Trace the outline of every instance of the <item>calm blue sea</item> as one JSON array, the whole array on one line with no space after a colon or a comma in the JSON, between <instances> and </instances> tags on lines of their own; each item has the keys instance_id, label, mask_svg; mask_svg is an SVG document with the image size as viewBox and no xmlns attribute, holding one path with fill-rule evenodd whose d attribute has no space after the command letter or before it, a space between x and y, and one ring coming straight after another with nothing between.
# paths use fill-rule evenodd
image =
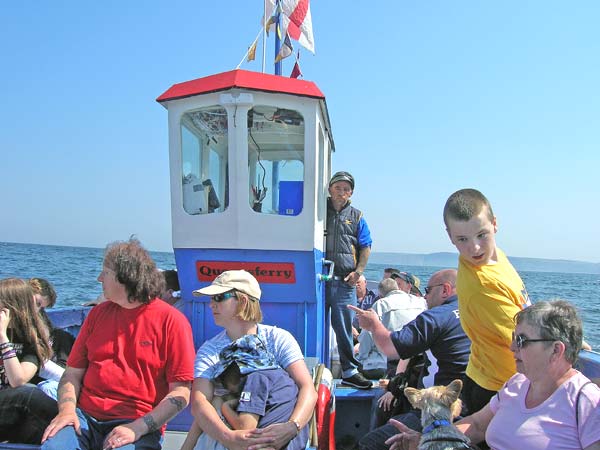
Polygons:
<instances>
[{"instance_id":1,"label":"calm blue sea","mask_svg":"<svg viewBox=\"0 0 600 450\"><path fill-rule=\"evenodd\" d=\"M97 297L101 292L101 288L96 279L101 269L104 249L9 243L0 243L0 278L13 277L27 278L36 277L46 278L54 285L58 295L57 306L67 306L80 305ZM562 298L570 301L577 305L583 318L585 338L595 350L600 349L600 275L522 271L520 274L525 283L532 301ZM424 286L430 275L439 269L438 267L418 266L403 266L402 270L411 272L420 277ZM162 252L151 252L158 266L163 269L175 268L174 254ZM385 266L377 264L370 264L365 274L369 280L379 280Z\"/></svg>"}]
</instances>

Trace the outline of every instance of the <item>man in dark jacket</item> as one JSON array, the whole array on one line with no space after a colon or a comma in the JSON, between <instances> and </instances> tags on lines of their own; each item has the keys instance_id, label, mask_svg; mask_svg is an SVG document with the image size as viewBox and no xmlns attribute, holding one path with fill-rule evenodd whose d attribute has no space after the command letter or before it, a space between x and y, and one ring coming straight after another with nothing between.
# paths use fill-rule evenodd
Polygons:
<instances>
[{"instance_id":1,"label":"man in dark jacket","mask_svg":"<svg viewBox=\"0 0 600 450\"><path fill-rule=\"evenodd\" d=\"M455 379L463 379L470 354L470 341L461 327L458 309L458 300L456 294L456 269L445 269L432 274L425 290L425 298L429 308L399 330L391 332L384 327L377 316L373 311L356 310L361 328L370 331L378 348L390 358L407 359L429 350L437 360L438 370L434 379L434 385L446 385ZM387 424L365 435L358 444L361 449L377 450L389 448L383 442L398 432L393 425ZM414 429L420 430L420 419L415 410L408 413L393 417Z\"/></svg>"},{"instance_id":2,"label":"man in dark jacket","mask_svg":"<svg viewBox=\"0 0 600 450\"><path fill-rule=\"evenodd\" d=\"M372 242L369 229L361 211L351 206L350 201L354 187L354 178L347 172L336 172L329 182L329 190L326 241L326 255L328 259L334 262L334 278L327 283L326 292L326 305L330 310L332 326L336 336L342 371L342 383L362 389L369 389L373 384L358 372L358 363L353 355L353 346L352 323L354 313L346 307L357 304L356 289L356 284L366 268Z\"/></svg>"}]
</instances>

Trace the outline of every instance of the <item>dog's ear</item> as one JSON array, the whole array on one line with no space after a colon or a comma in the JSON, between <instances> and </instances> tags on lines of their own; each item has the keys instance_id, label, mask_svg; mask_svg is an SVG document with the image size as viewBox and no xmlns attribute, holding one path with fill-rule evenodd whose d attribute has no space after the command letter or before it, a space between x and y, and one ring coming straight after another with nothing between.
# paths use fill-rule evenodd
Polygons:
<instances>
[{"instance_id":1,"label":"dog's ear","mask_svg":"<svg viewBox=\"0 0 600 450\"><path fill-rule=\"evenodd\" d=\"M445 392L442 396L446 404L450 405L458 399L462 388L462 380L456 379L449 384L446 388Z\"/></svg>"},{"instance_id":2,"label":"dog's ear","mask_svg":"<svg viewBox=\"0 0 600 450\"><path fill-rule=\"evenodd\" d=\"M406 387L404 390L404 394L414 408L420 409L420 405L422 397L421 391L417 389L410 387Z\"/></svg>"}]
</instances>

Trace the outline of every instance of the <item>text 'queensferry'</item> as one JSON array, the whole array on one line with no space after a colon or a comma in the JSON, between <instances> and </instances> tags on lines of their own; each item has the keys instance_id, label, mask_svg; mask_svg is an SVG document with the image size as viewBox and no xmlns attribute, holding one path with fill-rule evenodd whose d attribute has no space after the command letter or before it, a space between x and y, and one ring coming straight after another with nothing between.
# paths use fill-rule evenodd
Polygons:
<instances>
[{"instance_id":1,"label":"text 'queensferry'","mask_svg":"<svg viewBox=\"0 0 600 450\"><path fill-rule=\"evenodd\" d=\"M231 270L245 270L252 274L260 283L292 284L296 282L295 275L295 267L293 263L255 262L215 261L196 261L196 268L197 276L199 281L213 281L217 276L226 271Z\"/></svg>"}]
</instances>

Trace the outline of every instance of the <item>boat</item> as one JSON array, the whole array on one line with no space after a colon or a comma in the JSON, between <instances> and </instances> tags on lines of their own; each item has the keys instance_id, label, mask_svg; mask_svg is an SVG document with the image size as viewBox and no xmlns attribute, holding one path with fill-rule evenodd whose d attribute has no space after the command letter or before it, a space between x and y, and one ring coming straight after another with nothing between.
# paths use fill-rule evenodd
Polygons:
<instances>
[{"instance_id":1,"label":"boat","mask_svg":"<svg viewBox=\"0 0 600 450\"><path fill-rule=\"evenodd\" d=\"M231 269L246 269L256 277L264 291L261 303L265 323L287 329L298 341L310 366L315 367L320 363L330 367L329 320L325 306L324 287L332 272L332 264L326 260L324 238L326 215L327 184L331 174L331 160L335 147L325 96L315 83L281 76L237 69L175 84L156 99L168 111L170 186L173 248L180 281L184 312L191 324L196 348L219 331L211 318L208 298L194 297L191 292L207 285L221 272ZM334 381L332 392L338 412L343 412L343 420L332 422L329 430L337 437L348 435L358 438L370 430L371 410L379 389L365 391L341 386ZM54 325L76 334L90 307L71 307L48 310ZM164 449L179 448L192 421L189 407L168 423ZM578 368L590 378L600 378L600 353L581 351ZM0 449L33 449L39 447L17 444L0 444Z\"/></svg>"}]
</instances>

